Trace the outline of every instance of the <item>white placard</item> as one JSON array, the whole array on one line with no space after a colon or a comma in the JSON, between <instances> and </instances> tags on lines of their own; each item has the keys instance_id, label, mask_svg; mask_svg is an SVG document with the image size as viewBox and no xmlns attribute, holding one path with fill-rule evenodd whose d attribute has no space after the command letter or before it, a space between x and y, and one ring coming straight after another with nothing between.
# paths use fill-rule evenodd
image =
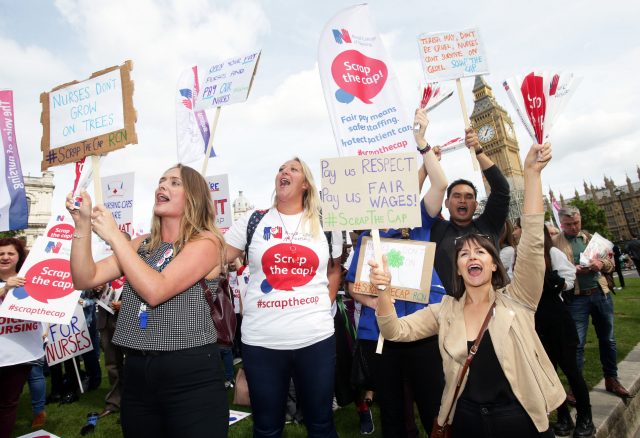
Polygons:
<instances>
[{"instance_id":1,"label":"white placard","mask_svg":"<svg viewBox=\"0 0 640 438\"><path fill-rule=\"evenodd\" d=\"M104 177L102 179L103 204L112 214L117 223L120 230L126 232L131 235L133 231L132 223L133 217L134 195L134 187L135 173L127 173Z\"/></svg>"},{"instance_id":2,"label":"white placard","mask_svg":"<svg viewBox=\"0 0 640 438\"><path fill-rule=\"evenodd\" d=\"M489 73L489 68L485 51L478 28L473 28L458 31L429 33L421 34L418 38L420 56L427 81L443 81L480 75Z\"/></svg>"},{"instance_id":3,"label":"white placard","mask_svg":"<svg viewBox=\"0 0 640 438\"><path fill-rule=\"evenodd\" d=\"M197 99L196 100L194 110L213 108L245 101L250 91L260 55L260 51L228 59L205 68L198 68L201 76Z\"/></svg>"},{"instance_id":4,"label":"white placard","mask_svg":"<svg viewBox=\"0 0 640 438\"><path fill-rule=\"evenodd\" d=\"M93 350L91 339L82 306L77 305L69 324L50 324L47 334L48 341L45 349L47 364L51 366L71 358Z\"/></svg>"},{"instance_id":5,"label":"white placard","mask_svg":"<svg viewBox=\"0 0 640 438\"><path fill-rule=\"evenodd\" d=\"M115 131L124 129L124 109L122 95L121 70L115 70L103 75L49 93L50 128L50 148L56 148Z\"/></svg>"},{"instance_id":6,"label":"white placard","mask_svg":"<svg viewBox=\"0 0 640 438\"><path fill-rule=\"evenodd\" d=\"M233 219L231 207L229 186L227 173L221 175L207 176L206 179L209 188L216 212L216 226L221 229L228 228L232 225Z\"/></svg>"}]
</instances>

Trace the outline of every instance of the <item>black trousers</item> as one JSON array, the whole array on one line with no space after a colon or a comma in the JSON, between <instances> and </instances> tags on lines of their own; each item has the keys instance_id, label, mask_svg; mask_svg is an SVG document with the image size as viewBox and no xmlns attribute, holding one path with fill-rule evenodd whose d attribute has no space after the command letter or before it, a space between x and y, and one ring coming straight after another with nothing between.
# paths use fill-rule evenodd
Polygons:
<instances>
[{"instance_id":1,"label":"black trousers","mask_svg":"<svg viewBox=\"0 0 640 438\"><path fill-rule=\"evenodd\" d=\"M589 391L583 376L577 365L576 354L578 339L575 324L567 309L563 308L561 313L558 312L545 318L545 323L540 323L538 316L536 314L536 331L555 370L559 367L565 375L576 400L576 409L579 416L591 418L591 409ZM567 416L569 412L566 401L558 408L559 414Z\"/></svg>"},{"instance_id":2,"label":"black trousers","mask_svg":"<svg viewBox=\"0 0 640 438\"><path fill-rule=\"evenodd\" d=\"M157 355L142 355L133 351L125 351L121 408L121 421L124 437L179 437L183 438L216 437L226 437L228 432L229 407L224 384L224 377L218 348L214 343L208 345L170 352L163 352Z\"/></svg>"},{"instance_id":3,"label":"black trousers","mask_svg":"<svg viewBox=\"0 0 640 438\"><path fill-rule=\"evenodd\" d=\"M481 405L459 398L452 424L453 438L460 438L535 438L553 438L555 434L549 429L544 432L538 432L532 420L522 406L516 401L510 404L494 405Z\"/></svg>"},{"instance_id":4,"label":"black trousers","mask_svg":"<svg viewBox=\"0 0 640 438\"><path fill-rule=\"evenodd\" d=\"M423 340L411 342L394 342L385 340L382 355L374 353L378 341L360 341L367 355L373 376L376 401L380 406L382 433L385 438L403 438L408 436L406 421L405 382L411 390L424 429L430 432L433 420L438 415L444 384L444 376L437 335Z\"/></svg>"}]
</instances>

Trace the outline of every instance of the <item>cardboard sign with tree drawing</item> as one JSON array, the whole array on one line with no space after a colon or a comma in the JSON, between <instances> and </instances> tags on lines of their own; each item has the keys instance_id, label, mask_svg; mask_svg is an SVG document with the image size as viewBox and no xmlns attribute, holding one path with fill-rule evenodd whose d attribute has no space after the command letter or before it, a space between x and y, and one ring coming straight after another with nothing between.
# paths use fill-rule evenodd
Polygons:
<instances>
[{"instance_id":1,"label":"cardboard sign with tree drawing","mask_svg":"<svg viewBox=\"0 0 640 438\"><path fill-rule=\"evenodd\" d=\"M61 85L40 95L42 110L41 122L43 126L41 145L43 156L41 167L43 171L50 167L79 161L84 157L92 155L101 155L124 147L128 144L137 144L137 137L135 129L136 113L133 104L133 83L131 79L132 61L126 61L122 66L115 66L93 73L89 79L80 82L75 81Z\"/></svg>"},{"instance_id":2,"label":"cardboard sign with tree drawing","mask_svg":"<svg viewBox=\"0 0 640 438\"><path fill-rule=\"evenodd\" d=\"M382 253L386 255L391 278L390 296L396 299L428 304L435 251L435 243L419 241L380 238ZM361 294L377 296L379 291L369 282L369 272L368 261L374 259L373 241L367 236L362 239L353 291Z\"/></svg>"}]
</instances>

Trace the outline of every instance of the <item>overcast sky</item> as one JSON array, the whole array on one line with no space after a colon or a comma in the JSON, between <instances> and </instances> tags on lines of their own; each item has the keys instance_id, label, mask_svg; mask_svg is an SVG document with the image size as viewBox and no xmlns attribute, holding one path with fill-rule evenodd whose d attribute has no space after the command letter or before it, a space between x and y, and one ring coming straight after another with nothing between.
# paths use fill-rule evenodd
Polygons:
<instances>
[{"instance_id":1,"label":"overcast sky","mask_svg":"<svg viewBox=\"0 0 640 438\"><path fill-rule=\"evenodd\" d=\"M317 53L320 31L334 14L353 3L332 0L318 1L292 1L120 0L100 1L78 0L0 0L0 87L14 90L17 138L24 173L39 177L42 156L39 94L65 82L86 79L95 71L133 59L134 105L138 114L137 129L139 144L111 153L102 162L102 175L136 171L135 222L148 220L153 200L153 190L162 171L176 163L174 87L181 70L194 64L207 64L262 48L262 55L249 101L223 108L214 145L219 156L209 161L208 174L229 173L232 200L241 189L256 207L268 207L278 166L295 154L307 161L318 176L319 159L337 155L317 68ZM531 142L516 118L501 84L503 79L533 70L568 70L584 78L552 133L555 157L543 175L543 185L572 198L575 187L582 193L582 180L601 186L604 174L622 185L626 173L636 182L636 165L640 163L640 88L636 74L640 69L640 32L637 28L640 3L628 1L541 1L535 2L479 1L370 1L371 16L383 38L409 112L419 101L417 86L423 80L416 39L420 33L480 27L491 71L485 78L499 103L512 114L523 157ZM462 134L464 128L459 106L453 98L431 113L427 137L433 145ZM449 181L462 176L478 180L464 151L444 156L443 163ZM72 186L71 166L54 167L56 190L54 202L63 209L63 198ZM471 113L473 78L462 81Z\"/></svg>"}]
</instances>

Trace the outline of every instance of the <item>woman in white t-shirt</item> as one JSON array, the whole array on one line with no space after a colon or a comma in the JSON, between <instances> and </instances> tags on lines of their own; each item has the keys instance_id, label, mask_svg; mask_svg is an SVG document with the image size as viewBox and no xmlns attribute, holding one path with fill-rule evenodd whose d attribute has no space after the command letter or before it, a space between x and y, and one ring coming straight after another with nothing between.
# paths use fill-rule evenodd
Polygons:
<instances>
[{"instance_id":1,"label":"woman in white t-shirt","mask_svg":"<svg viewBox=\"0 0 640 438\"><path fill-rule=\"evenodd\" d=\"M331 252L320 222L319 196L311 172L306 164L297 157L281 164L275 179L274 204L269 210L249 213L234 223L225 236L229 262L242 254L247 242L247 227L258 220L248 248L248 259L251 276L246 294L243 298L243 319L242 326L243 362L249 387L254 425L254 437L281 436L285 421L285 407L290 379L293 378L309 437L337 437L333 421L332 404L334 387L335 349L334 330L331 307L341 279L339 259L342 251L342 239L333 239Z\"/></svg>"}]
</instances>

